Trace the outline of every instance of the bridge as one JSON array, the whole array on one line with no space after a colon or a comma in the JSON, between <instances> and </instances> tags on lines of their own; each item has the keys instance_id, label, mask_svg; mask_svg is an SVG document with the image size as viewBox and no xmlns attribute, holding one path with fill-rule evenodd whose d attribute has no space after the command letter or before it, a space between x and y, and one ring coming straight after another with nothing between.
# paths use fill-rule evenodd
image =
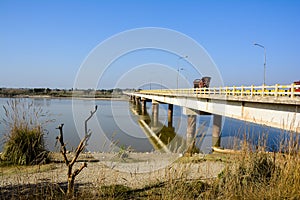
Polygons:
<instances>
[{"instance_id":1,"label":"bridge","mask_svg":"<svg viewBox=\"0 0 300 200\"><path fill-rule=\"evenodd\" d=\"M182 106L184 113L188 116L187 141L192 142L195 133L196 125L196 115L213 115L213 137L219 138L222 125L222 116L236 119L271 127L277 128L288 131L300 133L300 85L290 84L292 85L281 85L278 84L270 86L265 85L259 86L221 87L203 88L175 89L141 90L136 92L124 93L131 97L131 100L142 105L142 109L146 109L146 101L152 101L152 118L154 126L158 120L158 103L169 104L168 117L168 123L172 123L173 105Z\"/></svg>"}]
</instances>

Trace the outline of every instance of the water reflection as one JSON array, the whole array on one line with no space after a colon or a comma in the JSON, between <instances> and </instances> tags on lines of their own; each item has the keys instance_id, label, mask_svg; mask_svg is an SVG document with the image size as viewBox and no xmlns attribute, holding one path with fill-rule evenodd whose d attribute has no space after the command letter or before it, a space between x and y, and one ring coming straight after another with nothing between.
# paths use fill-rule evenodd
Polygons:
<instances>
[{"instance_id":1,"label":"water reflection","mask_svg":"<svg viewBox=\"0 0 300 200\"><path fill-rule=\"evenodd\" d=\"M153 118L156 116L150 116L147 110L143 108L143 103L137 102L139 103L131 103L130 106L131 112L137 116L139 116L138 117L137 121L144 133L146 135L156 151L164 152L167 153L172 152L177 153L181 153L185 152L186 148L186 140L180 135L176 134L175 129L169 121L167 126L163 124L163 123L159 121L155 123L153 123Z\"/></svg>"}]
</instances>

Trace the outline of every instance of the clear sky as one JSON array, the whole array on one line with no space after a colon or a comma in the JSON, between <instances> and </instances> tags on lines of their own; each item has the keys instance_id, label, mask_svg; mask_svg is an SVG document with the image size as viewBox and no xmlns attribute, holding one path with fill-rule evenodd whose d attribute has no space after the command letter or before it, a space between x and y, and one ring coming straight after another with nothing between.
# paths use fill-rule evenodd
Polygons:
<instances>
[{"instance_id":1,"label":"clear sky","mask_svg":"<svg viewBox=\"0 0 300 200\"><path fill-rule=\"evenodd\" d=\"M182 33L192 38L205 48L219 69L225 85L260 85L263 81L264 52L262 48L253 45L255 42L266 46L267 58L266 84L289 84L296 80L300 80L300 1L286 0L264 0L242 1L226 0L222 1L208 0L176 0L154 0L150 1L130 0L107 0L67 1L63 0L43 1L26 1L0 0L0 87L32 87L71 88L81 65L90 52L100 43L110 37L121 32L131 29L147 27L160 27L174 30ZM112 88L116 85L113 80L99 84L99 88ZM187 69L181 73L188 79L193 77L192 72ZM162 64L176 65L176 59L170 60ZM148 56L147 63L151 62L151 55ZM180 65L185 65L183 60Z\"/></svg>"}]
</instances>

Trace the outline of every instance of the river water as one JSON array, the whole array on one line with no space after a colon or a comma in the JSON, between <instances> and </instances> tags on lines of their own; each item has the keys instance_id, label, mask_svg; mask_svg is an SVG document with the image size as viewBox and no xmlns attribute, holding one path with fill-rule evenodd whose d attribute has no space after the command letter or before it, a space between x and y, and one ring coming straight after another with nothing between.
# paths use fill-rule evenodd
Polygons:
<instances>
[{"instance_id":1,"label":"river water","mask_svg":"<svg viewBox=\"0 0 300 200\"><path fill-rule=\"evenodd\" d=\"M84 121L97 104L98 107L96 114L88 123L88 127L92 133L87 149L92 152L105 151L119 151L120 149L129 148L138 152L150 152L156 149L149 140L139 122L141 116L137 115L132 106L128 101L90 100L77 99L75 100L63 98L62 99L48 98L27 98L22 101L31 102L37 107L49 112L46 118L54 120L45 125L45 137L47 149L53 151L58 151L59 147L55 145L57 137L59 133L56 127L63 123L64 125L64 139L69 150L75 149L81 139L84 135ZM260 142L264 143L268 150L277 150L280 148L279 143L285 140L289 136L284 131L280 130L248 123L228 118L224 119L224 123L221 136L221 146L227 148L235 148L241 145L245 141L254 145ZM196 144L202 152L207 153L211 152L212 138L211 130L212 124L212 116L202 116L197 118L197 131ZM182 109L174 105L173 130L178 136L184 139L187 126L187 120L186 116L182 114ZM161 104L159 108L159 120L163 125L167 125L167 105ZM8 132L5 125L1 122L0 127L0 136L2 139L0 145L0 152L3 148L3 139ZM3 106L7 106L7 102L12 100L8 98L0 98L0 109L1 119L5 118ZM151 103L147 103L147 112L151 114Z\"/></svg>"}]
</instances>

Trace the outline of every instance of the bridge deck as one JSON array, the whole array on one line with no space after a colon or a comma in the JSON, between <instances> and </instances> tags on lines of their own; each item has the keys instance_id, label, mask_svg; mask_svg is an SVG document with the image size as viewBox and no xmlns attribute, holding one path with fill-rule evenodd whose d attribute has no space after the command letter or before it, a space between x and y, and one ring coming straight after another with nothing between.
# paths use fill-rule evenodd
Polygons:
<instances>
[{"instance_id":1,"label":"bridge deck","mask_svg":"<svg viewBox=\"0 0 300 200\"><path fill-rule=\"evenodd\" d=\"M246 101L251 102L270 103L289 104L300 105L300 85L279 85L277 84L273 86L257 86L225 87L204 88L174 89L146 90L142 90L138 93L144 94L153 95L177 97L198 98L221 99L229 101Z\"/></svg>"},{"instance_id":2,"label":"bridge deck","mask_svg":"<svg viewBox=\"0 0 300 200\"><path fill-rule=\"evenodd\" d=\"M160 90L144 90L134 93L128 93L128 95L137 96L141 98L150 99L164 103L172 104L192 109L233 118L246 121L291 131L300 132L300 85L292 85L284 86L279 85L271 86L228 87L216 88L199 88L171 90L162 89Z\"/></svg>"}]
</instances>

